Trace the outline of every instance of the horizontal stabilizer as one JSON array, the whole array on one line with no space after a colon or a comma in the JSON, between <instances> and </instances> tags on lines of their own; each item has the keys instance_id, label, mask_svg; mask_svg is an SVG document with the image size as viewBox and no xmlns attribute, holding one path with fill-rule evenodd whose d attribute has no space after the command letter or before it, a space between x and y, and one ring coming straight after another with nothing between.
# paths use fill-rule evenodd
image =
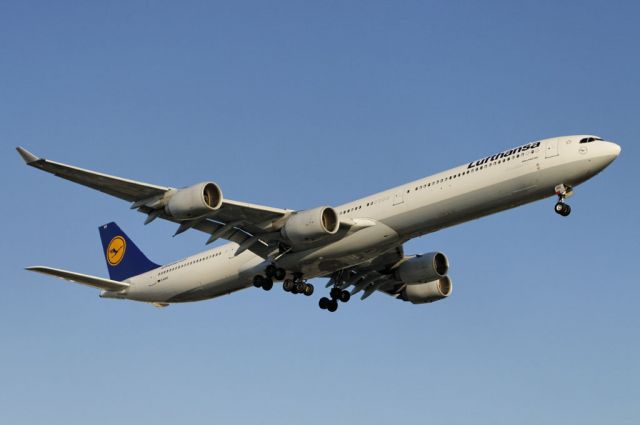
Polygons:
<instances>
[{"instance_id":1,"label":"horizontal stabilizer","mask_svg":"<svg viewBox=\"0 0 640 425\"><path fill-rule=\"evenodd\" d=\"M57 277L65 280L90 286L109 291L120 291L128 288L129 284L99 277L77 273L64 270L41 266L33 266L31 267L27 267L26 270L33 271Z\"/></svg>"}]
</instances>

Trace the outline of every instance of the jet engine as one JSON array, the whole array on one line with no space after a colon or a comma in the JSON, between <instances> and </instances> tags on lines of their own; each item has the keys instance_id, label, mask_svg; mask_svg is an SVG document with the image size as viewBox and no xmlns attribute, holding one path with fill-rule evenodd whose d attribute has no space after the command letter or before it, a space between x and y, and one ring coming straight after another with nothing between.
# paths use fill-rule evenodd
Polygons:
<instances>
[{"instance_id":1,"label":"jet engine","mask_svg":"<svg viewBox=\"0 0 640 425\"><path fill-rule=\"evenodd\" d=\"M333 208L329 207L319 207L309 210L302 211L294 214L289 218L281 229L281 233L283 237L294 244L299 244L312 242L326 236L334 234L338 231L340 224L337 214Z\"/></svg>"},{"instance_id":2,"label":"jet engine","mask_svg":"<svg viewBox=\"0 0 640 425\"><path fill-rule=\"evenodd\" d=\"M222 205L223 196L219 186L211 182L203 182L183 189L179 189L172 193L165 204L165 212L169 215L174 218L187 220L200 217L217 209Z\"/></svg>"},{"instance_id":3,"label":"jet engine","mask_svg":"<svg viewBox=\"0 0 640 425\"><path fill-rule=\"evenodd\" d=\"M398 298L416 304L429 303L443 299L449 296L452 292L452 281L447 275L441 278L430 282L415 284L407 284L400 294Z\"/></svg>"},{"instance_id":4,"label":"jet engine","mask_svg":"<svg viewBox=\"0 0 640 425\"><path fill-rule=\"evenodd\" d=\"M416 256L402 263L395 271L396 278L408 285L412 285L429 282L442 278L446 276L449 268L449 263L445 254L438 252L433 252Z\"/></svg>"}]
</instances>

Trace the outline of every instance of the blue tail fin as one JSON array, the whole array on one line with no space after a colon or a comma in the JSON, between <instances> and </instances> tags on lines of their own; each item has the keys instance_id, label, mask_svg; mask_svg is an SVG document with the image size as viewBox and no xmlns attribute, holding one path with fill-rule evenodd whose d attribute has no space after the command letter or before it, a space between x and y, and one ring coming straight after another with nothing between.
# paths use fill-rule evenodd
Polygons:
<instances>
[{"instance_id":1,"label":"blue tail fin","mask_svg":"<svg viewBox=\"0 0 640 425\"><path fill-rule=\"evenodd\" d=\"M99 227L100 235L110 278L117 281L122 281L128 278L148 271L158 267L158 265L150 261L119 227L116 223L112 222Z\"/></svg>"}]
</instances>

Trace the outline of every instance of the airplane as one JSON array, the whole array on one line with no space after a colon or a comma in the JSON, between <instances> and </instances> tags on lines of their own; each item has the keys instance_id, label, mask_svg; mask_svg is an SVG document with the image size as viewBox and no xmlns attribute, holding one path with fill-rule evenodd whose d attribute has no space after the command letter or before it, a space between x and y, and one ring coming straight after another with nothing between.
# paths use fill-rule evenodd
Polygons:
<instances>
[{"instance_id":1,"label":"airplane","mask_svg":"<svg viewBox=\"0 0 640 425\"><path fill-rule=\"evenodd\" d=\"M324 206L299 211L269 207L226 199L216 182L204 182L178 189L121 178L37 157L22 147L16 148L27 165L130 202L131 208L146 214L145 225L158 218L178 223L177 235L193 228L209 235L207 244L223 238L228 244L161 266L150 261L114 222L99 227L110 279L42 266L33 266L26 269L101 289L100 297L147 302L163 308L171 304L211 299L250 287L271 290L275 281L282 281L283 291L311 296L315 287L307 281L313 278L328 278L329 295L319 299L320 309L335 312L340 302L348 302L353 295L362 292L361 300L379 291L411 304L429 303L450 297L453 287L449 272L449 260L444 253L436 251L418 255L405 255L403 244L409 240L452 226L549 197L557 197L554 211L565 218L572 211L566 200L577 186L604 170L621 152L621 146L593 135L572 135L533 141L336 207Z\"/></svg>"}]
</instances>

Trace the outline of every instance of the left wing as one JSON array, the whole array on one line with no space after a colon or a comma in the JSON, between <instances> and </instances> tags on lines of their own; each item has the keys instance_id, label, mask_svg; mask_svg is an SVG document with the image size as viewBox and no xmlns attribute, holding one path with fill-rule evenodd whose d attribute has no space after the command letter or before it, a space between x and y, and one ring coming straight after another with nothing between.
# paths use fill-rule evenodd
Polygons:
<instances>
[{"instance_id":1,"label":"left wing","mask_svg":"<svg viewBox=\"0 0 640 425\"><path fill-rule=\"evenodd\" d=\"M206 214L191 218L176 218L166 213L163 203L168 197L176 193L178 189L131 180L73 166L37 157L20 146L17 150L27 165L34 167L71 181L133 203L131 207L149 215L144 224L147 224L159 217L179 224L176 235L193 228L212 235L206 243L210 243L220 238L235 242L240 245L236 255L247 249L266 259L275 249L270 242L274 239L274 228L295 211L223 199L220 205Z\"/></svg>"}]
</instances>

